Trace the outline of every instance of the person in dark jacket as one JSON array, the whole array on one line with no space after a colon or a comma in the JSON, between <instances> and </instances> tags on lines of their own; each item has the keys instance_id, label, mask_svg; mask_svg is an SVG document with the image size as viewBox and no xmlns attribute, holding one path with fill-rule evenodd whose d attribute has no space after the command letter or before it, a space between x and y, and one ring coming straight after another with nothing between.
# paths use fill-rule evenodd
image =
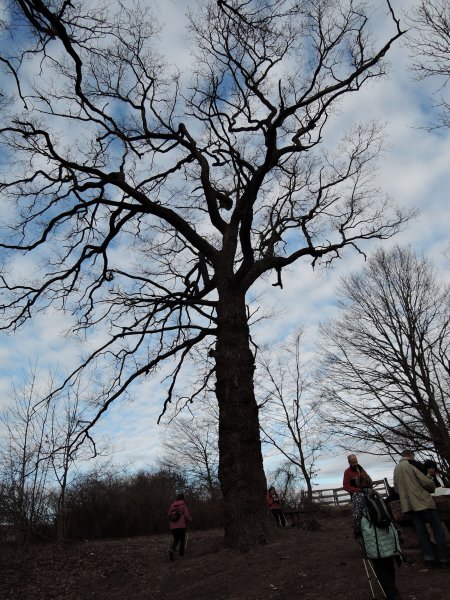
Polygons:
<instances>
[{"instance_id":1,"label":"person in dark jacket","mask_svg":"<svg viewBox=\"0 0 450 600\"><path fill-rule=\"evenodd\" d=\"M424 473L430 477L433 481L436 487L436 488L441 487L442 487L442 484L438 478L438 470L437 465L435 461L431 459L428 459L424 461L423 465L424 469Z\"/></svg>"},{"instance_id":2,"label":"person in dark jacket","mask_svg":"<svg viewBox=\"0 0 450 600\"><path fill-rule=\"evenodd\" d=\"M400 596L395 584L395 559L400 565L401 559L400 543L397 531L392 521L387 528L381 528L372 523L367 508L365 498L372 486L371 479L363 474L358 477L359 491L353 493L352 498L353 524L355 536L359 541L364 557L371 561L378 580L383 590L386 600L400 600Z\"/></svg>"},{"instance_id":3,"label":"person in dark jacket","mask_svg":"<svg viewBox=\"0 0 450 600\"><path fill-rule=\"evenodd\" d=\"M423 464L425 470L425 474L429 476L433 481L437 489L443 486L438 476L438 469L437 465L435 461L431 459L426 459ZM443 519L442 522L446 527L450 533L450 519Z\"/></svg>"},{"instance_id":4,"label":"person in dark jacket","mask_svg":"<svg viewBox=\"0 0 450 600\"><path fill-rule=\"evenodd\" d=\"M355 454L349 454L347 458L349 466L344 472L343 479L343 488L352 496L356 492L361 491L357 484L357 479L358 475L363 474L370 479L368 475L361 465L359 465L357 457Z\"/></svg>"},{"instance_id":5,"label":"person in dark jacket","mask_svg":"<svg viewBox=\"0 0 450 600\"><path fill-rule=\"evenodd\" d=\"M281 507L281 503L278 494L273 486L268 489L267 495L267 504L269 509L272 513L276 521L278 526L283 528L286 527L286 520L283 512Z\"/></svg>"},{"instance_id":6,"label":"person in dark jacket","mask_svg":"<svg viewBox=\"0 0 450 600\"><path fill-rule=\"evenodd\" d=\"M170 523L170 527L173 537L173 541L168 552L169 559L174 562L174 554L178 546L179 548L179 556L183 559L186 545L186 528L187 522L191 522L192 519L184 499L184 494L180 493L172 503L167 514Z\"/></svg>"}]
</instances>

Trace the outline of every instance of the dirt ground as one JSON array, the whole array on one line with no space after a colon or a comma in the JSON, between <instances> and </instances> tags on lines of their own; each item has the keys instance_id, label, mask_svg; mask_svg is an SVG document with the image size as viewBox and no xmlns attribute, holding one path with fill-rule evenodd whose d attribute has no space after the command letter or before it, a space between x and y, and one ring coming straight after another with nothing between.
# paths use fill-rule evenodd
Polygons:
<instances>
[{"instance_id":1,"label":"dirt ground","mask_svg":"<svg viewBox=\"0 0 450 600\"><path fill-rule=\"evenodd\" d=\"M13 546L2 546L0 560L0 599L5 600L101 600L313 600L360 600L373 598L358 545L352 536L351 517L348 513L334 516L322 514L305 517L300 526L281 530L275 541L245 554L236 553L223 548L222 531L190 531L185 559L169 562L166 554L170 535L143 537L130 539L80 542L59 548L55 545L39 545L19 554ZM403 548L408 562L397 569L397 584L403 600L445 600L450 598L450 569L424 569L414 540ZM383 598L377 589L375 598Z\"/></svg>"}]
</instances>

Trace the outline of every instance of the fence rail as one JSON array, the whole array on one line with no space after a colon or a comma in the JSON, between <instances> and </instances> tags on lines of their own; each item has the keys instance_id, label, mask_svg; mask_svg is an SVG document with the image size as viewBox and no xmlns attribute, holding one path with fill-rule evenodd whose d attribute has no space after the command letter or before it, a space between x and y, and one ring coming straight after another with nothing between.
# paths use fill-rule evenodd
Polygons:
<instances>
[{"instance_id":1,"label":"fence rail","mask_svg":"<svg viewBox=\"0 0 450 600\"><path fill-rule=\"evenodd\" d=\"M329 505L339 506L344 505L349 503L351 498L349 493L342 487L338 488L315 490L313 491L312 498L313 502L316 502ZM384 495L384 494L388 494L388 491L386 479L382 479L373 481L373 489Z\"/></svg>"}]
</instances>

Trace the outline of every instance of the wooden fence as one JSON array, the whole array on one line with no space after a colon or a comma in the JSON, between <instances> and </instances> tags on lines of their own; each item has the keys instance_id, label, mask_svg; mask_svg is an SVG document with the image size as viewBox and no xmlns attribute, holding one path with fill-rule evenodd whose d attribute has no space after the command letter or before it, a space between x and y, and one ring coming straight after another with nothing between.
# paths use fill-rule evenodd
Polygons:
<instances>
[{"instance_id":1,"label":"wooden fence","mask_svg":"<svg viewBox=\"0 0 450 600\"><path fill-rule=\"evenodd\" d=\"M313 502L315 502L329 505L340 506L350 503L351 498L349 493L344 488L340 487L341 488L314 490L313 493ZM388 495L387 479L382 479L373 481L373 489L374 489L383 495Z\"/></svg>"},{"instance_id":2,"label":"wooden fence","mask_svg":"<svg viewBox=\"0 0 450 600\"><path fill-rule=\"evenodd\" d=\"M341 487L340 488L336 488L316 490L313 491L312 499L314 503L324 504L325 505L338 507L342 506L350 505L351 501L350 494ZM299 507L283 510L284 514L287 520L288 526L296 526L303 521L305 510L304 508ZM389 494L387 478L373 481L373 489L374 489L384 496Z\"/></svg>"}]
</instances>

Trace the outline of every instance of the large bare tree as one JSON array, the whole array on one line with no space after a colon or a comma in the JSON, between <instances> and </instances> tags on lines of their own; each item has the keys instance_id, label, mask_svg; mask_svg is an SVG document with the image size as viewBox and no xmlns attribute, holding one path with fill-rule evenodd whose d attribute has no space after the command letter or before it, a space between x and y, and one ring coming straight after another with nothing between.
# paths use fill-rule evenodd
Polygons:
<instances>
[{"instance_id":1,"label":"large bare tree","mask_svg":"<svg viewBox=\"0 0 450 600\"><path fill-rule=\"evenodd\" d=\"M3 203L8 197L17 206L7 228L2 228L2 256L37 256L29 279L4 265L2 273L4 328L17 329L40 309L67 310L75 321L72 330L81 335L102 329L102 337L64 384L69 385L90 368L105 376L93 390L99 411L86 427L86 434L115 399L156 371L164 361L174 361L164 411L193 352L198 351L209 364L209 379L214 378L219 409L219 476L224 497L225 541L231 546L243 548L267 537L265 478L262 461L257 407L253 386L254 365L246 297L255 282L270 271L281 288L283 269L296 261L317 264L338 258L346 247L358 248L361 241L392 236L406 220L373 186L373 163L382 148L383 134L377 124L355 125L335 148L324 144L329 117L345 97L385 74L384 56L402 33L388 0L376 12L350 0L238 0L202 2L188 23L193 57L190 77L167 64L158 51L158 31L148 7L49 0L11 0L13 15L4 24L11 37L1 59L13 100L2 111L1 150L5 153L0 188ZM384 20L384 41L370 39L372 14Z\"/></svg>"},{"instance_id":2,"label":"large bare tree","mask_svg":"<svg viewBox=\"0 0 450 600\"><path fill-rule=\"evenodd\" d=\"M449 400L450 378L450 312L448 288L439 282L429 261L416 255L410 248L394 247L391 251L378 250L362 271L344 279L340 292L341 312L335 319L323 328L324 340L324 397L331 403L326 406L327 419L344 437L362 450L383 454L399 453L403 447L411 447L427 455L434 453L439 457L442 468L448 477L450 462L450 404Z\"/></svg>"}]
</instances>

